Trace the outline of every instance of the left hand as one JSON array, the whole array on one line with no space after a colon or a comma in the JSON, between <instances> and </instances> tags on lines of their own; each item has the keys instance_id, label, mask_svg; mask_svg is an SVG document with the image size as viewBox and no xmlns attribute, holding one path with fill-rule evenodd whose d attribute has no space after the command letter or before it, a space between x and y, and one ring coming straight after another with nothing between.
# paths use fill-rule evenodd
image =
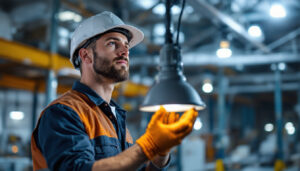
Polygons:
<instances>
[{"instance_id":1,"label":"left hand","mask_svg":"<svg viewBox=\"0 0 300 171\"><path fill-rule=\"evenodd\" d=\"M168 112L167 115L166 115L160 119L164 125L165 124L168 125L168 124L172 124L178 121L179 119L179 114L178 114L174 112ZM159 153L160 156L165 156L169 154L171 149L172 148L168 149L164 151Z\"/></svg>"}]
</instances>

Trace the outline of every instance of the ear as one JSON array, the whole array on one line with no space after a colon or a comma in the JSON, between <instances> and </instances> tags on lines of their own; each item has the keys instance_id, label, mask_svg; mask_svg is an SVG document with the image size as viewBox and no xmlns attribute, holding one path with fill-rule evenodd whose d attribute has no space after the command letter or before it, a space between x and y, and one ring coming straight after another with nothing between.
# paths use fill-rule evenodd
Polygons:
<instances>
[{"instance_id":1,"label":"ear","mask_svg":"<svg viewBox=\"0 0 300 171\"><path fill-rule=\"evenodd\" d=\"M82 63L92 63L92 58L93 60L92 55L92 54L88 49L82 48L81 48L78 53L79 53L79 55L81 59Z\"/></svg>"}]
</instances>

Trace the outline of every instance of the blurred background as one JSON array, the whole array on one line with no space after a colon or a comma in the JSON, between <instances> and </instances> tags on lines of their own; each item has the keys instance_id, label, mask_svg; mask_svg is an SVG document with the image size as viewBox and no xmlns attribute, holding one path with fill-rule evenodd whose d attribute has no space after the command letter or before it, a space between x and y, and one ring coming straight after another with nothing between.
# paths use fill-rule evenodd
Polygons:
<instances>
[{"instance_id":1,"label":"blurred background","mask_svg":"<svg viewBox=\"0 0 300 171\"><path fill-rule=\"evenodd\" d=\"M178 34L177 26L182 0L172 0L172 30L173 36L179 35L184 73L188 81L197 91L206 105L206 109L200 112L192 133L179 147L172 150L172 160L169 170L180 171L208 171L212 170L245 171L269 171L273 170L300 171L300 45L300 0L187 0L181 23L181 29ZM159 51L164 43L165 29L165 8L163 0L51 0L0 0L0 167L0 171L32 170L30 147L31 133L43 108L54 98L69 90L74 82L80 78L79 72L73 69L69 59L70 38L74 30L83 19L103 11L112 11L126 22L141 29L145 35L144 41L130 51L130 79L116 87L112 97L128 111L127 118L128 127L135 139L144 133L151 114L138 111L147 92L157 77L159 61Z\"/></svg>"}]
</instances>

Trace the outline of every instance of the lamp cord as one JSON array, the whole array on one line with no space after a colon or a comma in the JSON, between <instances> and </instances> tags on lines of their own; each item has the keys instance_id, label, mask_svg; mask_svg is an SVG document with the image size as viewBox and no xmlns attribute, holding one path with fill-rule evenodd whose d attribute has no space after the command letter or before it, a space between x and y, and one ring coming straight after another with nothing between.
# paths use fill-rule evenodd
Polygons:
<instances>
[{"instance_id":1,"label":"lamp cord","mask_svg":"<svg viewBox=\"0 0 300 171\"><path fill-rule=\"evenodd\" d=\"M176 41L175 45L179 46L179 37L181 22L181 20L185 5L185 0L183 0L182 5L182 6L179 16L177 28L177 34Z\"/></svg>"},{"instance_id":2,"label":"lamp cord","mask_svg":"<svg viewBox=\"0 0 300 171\"><path fill-rule=\"evenodd\" d=\"M166 27L165 42L167 44L171 44L173 43L171 29L170 31L171 21L171 0L166 0L166 14L165 14L166 16L165 21Z\"/></svg>"}]
</instances>

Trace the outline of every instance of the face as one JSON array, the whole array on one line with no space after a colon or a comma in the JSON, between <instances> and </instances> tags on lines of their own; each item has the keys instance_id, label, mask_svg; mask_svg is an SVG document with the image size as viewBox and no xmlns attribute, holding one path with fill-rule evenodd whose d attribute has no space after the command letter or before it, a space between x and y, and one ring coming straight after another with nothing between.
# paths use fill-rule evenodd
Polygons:
<instances>
[{"instance_id":1,"label":"face","mask_svg":"<svg viewBox=\"0 0 300 171\"><path fill-rule=\"evenodd\" d=\"M129 47L127 38L123 34L115 32L111 32L113 33L108 33L100 37L96 42L95 48L93 48L93 53L94 59L93 68L96 73L112 80L115 82L119 82L127 80L129 76Z\"/></svg>"}]
</instances>

